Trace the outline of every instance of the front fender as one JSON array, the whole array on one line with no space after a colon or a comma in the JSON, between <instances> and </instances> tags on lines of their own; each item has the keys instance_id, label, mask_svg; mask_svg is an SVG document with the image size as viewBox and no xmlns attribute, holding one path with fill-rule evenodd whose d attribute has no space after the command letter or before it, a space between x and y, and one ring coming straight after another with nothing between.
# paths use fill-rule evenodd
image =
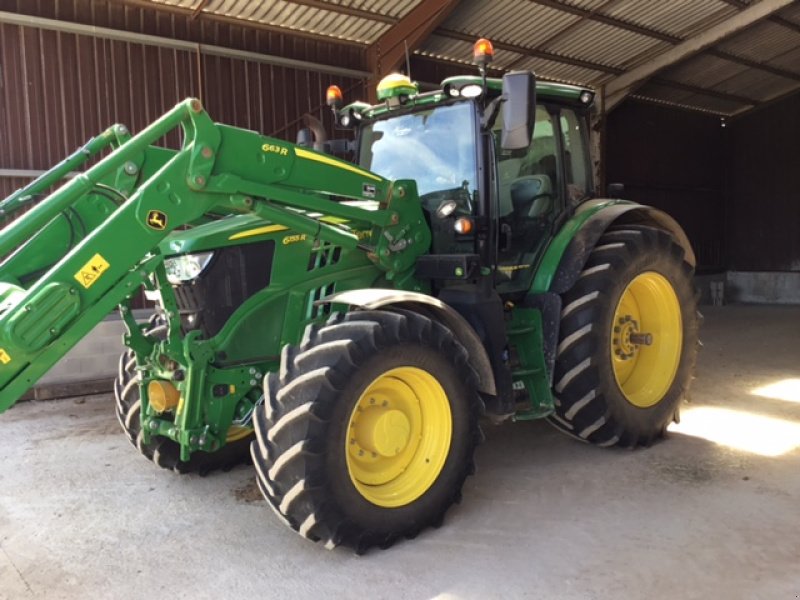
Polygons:
<instances>
[{"instance_id":1,"label":"front fender","mask_svg":"<svg viewBox=\"0 0 800 600\"><path fill-rule=\"evenodd\" d=\"M480 338L469 323L452 307L436 298L422 293L391 289L368 288L352 290L336 293L319 300L316 304L329 303L345 304L368 310L377 310L394 306L417 312L436 320L448 328L468 352L470 363L477 373L479 380L479 391L492 396L496 395L496 387L494 375L488 355Z\"/></svg>"}]
</instances>

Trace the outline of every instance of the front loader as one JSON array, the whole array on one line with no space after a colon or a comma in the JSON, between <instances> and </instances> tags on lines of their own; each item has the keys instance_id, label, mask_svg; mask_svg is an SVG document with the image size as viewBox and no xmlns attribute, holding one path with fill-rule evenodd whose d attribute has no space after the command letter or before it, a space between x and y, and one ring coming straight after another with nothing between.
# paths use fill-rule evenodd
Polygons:
<instances>
[{"instance_id":1,"label":"front loader","mask_svg":"<svg viewBox=\"0 0 800 600\"><path fill-rule=\"evenodd\" d=\"M535 81L532 73L508 73L500 81L484 75L491 46L483 40L476 46L481 75L448 78L437 91L421 93L407 77L392 75L380 82L377 105L356 102L343 107L336 87L328 91L338 127L353 139L325 142L318 126L296 145L211 121L197 99L187 99L134 137L117 124L37 180L0 203L0 214L9 215L33 205L0 233L0 411L9 407L116 306L127 328L114 391L120 424L140 453L160 466L179 472L228 468L252 456L258 485L272 510L294 531L329 548L344 545L363 552L439 524L474 468L473 453L482 436L479 423L544 419L571 436L601 446L645 446L662 436L687 392L695 362L697 337L692 248L677 222L656 209L626 201L598 198L591 177L587 120L594 96L590 89ZM150 322L137 324L130 306L142 286L158 307ZM182 148L173 151L154 144L177 127L183 130ZM350 151L353 161L339 159L325 150ZM78 175L51 192L58 180L82 167Z\"/></svg>"}]
</instances>

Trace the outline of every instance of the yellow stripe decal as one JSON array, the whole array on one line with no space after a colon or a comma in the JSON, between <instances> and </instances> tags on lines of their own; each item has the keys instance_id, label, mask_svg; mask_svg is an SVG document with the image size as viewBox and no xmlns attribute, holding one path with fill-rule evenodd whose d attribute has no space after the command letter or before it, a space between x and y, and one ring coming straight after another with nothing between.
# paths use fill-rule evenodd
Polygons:
<instances>
[{"instance_id":1,"label":"yellow stripe decal","mask_svg":"<svg viewBox=\"0 0 800 600\"><path fill-rule=\"evenodd\" d=\"M338 225L349 223L350 221L347 219L331 216L324 216L319 219L319 221L331 224Z\"/></svg>"},{"instance_id":2,"label":"yellow stripe decal","mask_svg":"<svg viewBox=\"0 0 800 600\"><path fill-rule=\"evenodd\" d=\"M12 361L10 356L4 349L0 348L0 362L2 362L2 364L7 364Z\"/></svg>"},{"instance_id":3,"label":"yellow stripe decal","mask_svg":"<svg viewBox=\"0 0 800 600\"><path fill-rule=\"evenodd\" d=\"M347 170L362 176L378 181L383 181L382 178L366 171L344 162L336 159L314 153L300 148L296 148L295 153L297 157L303 158Z\"/></svg>"},{"instance_id":4,"label":"yellow stripe decal","mask_svg":"<svg viewBox=\"0 0 800 600\"><path fill-rule=\"evenodd\" d=\"M230 236L229 241L270 233L284 231L289 228L281 225L269 225L237 233Z\"/></svg>"}]
</instances>

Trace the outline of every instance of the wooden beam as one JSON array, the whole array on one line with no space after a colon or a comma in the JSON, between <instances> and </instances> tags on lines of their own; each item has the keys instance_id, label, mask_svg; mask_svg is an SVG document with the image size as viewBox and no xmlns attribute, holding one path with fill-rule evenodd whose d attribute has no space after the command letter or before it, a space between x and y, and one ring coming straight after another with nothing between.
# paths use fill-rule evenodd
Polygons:
<instances>
[{"instance_id":1,"label":"wooden beam","mask_svg":"<svg viewBox=\"0 0 800 600\"><path fill-rule=\"evenodd\" d=\"M606 112L610 111L623 100L628 93L638 85L659 71L704 50L713 45L791 4L795 0L762 0L711 28L678 44L669 50L655 57L651 60L623 74L606 84Z\"/></svg>"},{"instance_id":2,"label":"wooden beam","mask_svg":"<svg viewBox=\"0 0 800 600\"><path fill-rule=\"evenodd\" d=\"M374 101L375 86L381 78L399 67L405 59L406 51L412 52L419 47L440 24L449 16L460 0L424 0L386 31L377 39L367 47L366 54L367 66L373 75L368 87L371 101Z\"/></svg>"}]
</instances>

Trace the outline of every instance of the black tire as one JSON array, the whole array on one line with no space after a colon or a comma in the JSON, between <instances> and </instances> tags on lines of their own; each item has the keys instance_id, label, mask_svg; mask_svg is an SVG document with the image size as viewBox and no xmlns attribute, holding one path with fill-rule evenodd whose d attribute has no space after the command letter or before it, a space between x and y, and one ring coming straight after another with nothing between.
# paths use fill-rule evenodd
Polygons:
<instances>
[{"instance_id":1,"label":"black tire","mask_svg":"<svg viewBox=\"0 0 800 600\"><path fill-rule=\"evenodd\" d=\"M667 232L655 228L631 225L609 230L601 238L589 257L577 282L562 298L562 319L554 376L555 414L548 420L560 430L581 440L602 446L645 447L664 435L669 422L678 419L680 402L687 397L694 371L698 342L698 319L696 295L692 283L693 268L685 260L684 251ZM666 392L652 392L652 405L634 404L618 382L614 369L614 360L627 360L632 357L617 347L619 325L614 322L618 303L632 281L639 276L652 277L652 272L665 279L674 292L679 306L680 324L673 325L675 331L681 331L681 343L674 343L680 353L671 383L668 377L663 387ZM660 342L657 338L652 344L657 349ZM671 367L657 372L672 372Z\"/></svg>"},{"instance_id":2,"label":"black tire","mask_svg":"<svg viewBox=\"0 0 800 600\"><path fill-rule=\"evenodd\" d=\"M373 546L388 547L401 537L411 538L429 526L439 527L449 506L461 499L461 490L466 477L474 472L473 453L482 436L478 422L484 406L477 392L477 375L469 365L467 352L447 328L417 313L398 311L360 311L334 315L326 326L309 326L299 347L285 346L279 373L270 373L265 380L265 405L257 408L254 419L256 439L251 448L259 487L271 507L290 528L310 540L323 542L328 549L343 545L361 553ZM445 393L452 421L452 434L441 471L420 496L406 504L390 508L371 502L358 490L348 470L346 443L350 418L363 392L392 369L411 366L433 376Z\"/></svg>"},{"instance_id":3,"label":"black tire","mask_svg":"<svg viewBox=\"0 0 800 600\"><path fill-rule=\"evenodd\" d=\"M160 467L182 474L193 473L204 475L216 470L227 471L239 464L250 462L249 448L253 435L231 442L214 453L194 452L188 462L180 461L180 446L172 440L158 436L152 438L149 444L144 444L140 423L140 414L141 406L138 382L138 375L135 370L135 361L133 353L129 348L120 355L117 377L114 382L114 392L116 403L116 415L128 439L141 454ZM160 338L166 335L166 325L154 319L145 333L148 337Z\"/></svg>"}]
</instances>

